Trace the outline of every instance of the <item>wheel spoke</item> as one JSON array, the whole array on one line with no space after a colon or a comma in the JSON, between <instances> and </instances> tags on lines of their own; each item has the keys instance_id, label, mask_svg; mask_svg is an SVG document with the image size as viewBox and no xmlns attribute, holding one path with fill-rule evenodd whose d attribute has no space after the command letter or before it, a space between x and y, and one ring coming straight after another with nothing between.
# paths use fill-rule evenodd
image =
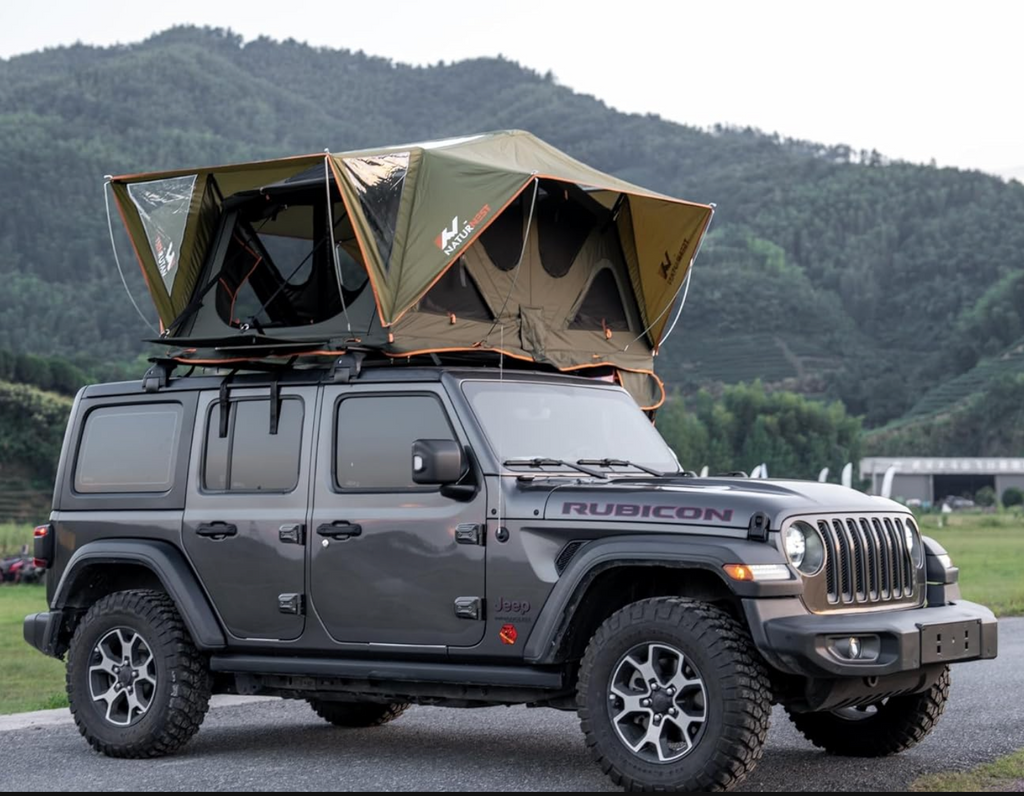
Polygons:
<instances>
[{"instance_id":1,"label":"wheel spoke","mask_svg":"<svg viewBox=\"0 0 1024 796\"><path fill-rule=\"evenodd\" d=\"M657 676L650 658L645 662L641 662L633 656L627 656L624 662L632 666L635 670L642 678L645 684L648 685L653 681L660 682L660 678Z\"/></svg>"},{"instance_id":2,"label":"wheel spoke","mask_svg":"<svg viewBox=\"0 0 1024 796\"><path fill-rule=\"evenodd\" d=\"M120 661L115 660L108 655L105 649L97 648L100 655L100 661L89 668L90 674L96 672L101 672L112 677L117 677L113 667L120 665Z\"/></svg>"},{"instance_id":3,"label":"wheel spoke","mask_svg":"<svg viewBox=\"0 0 1024 796\"><path fill-rule=\"evenodd\" d=\"M678 694L689 688L698 688L702 687L702 681L698 676L690 677L686 675L687 662L685 656L680 654L677 658L677 664L674 672L667 685L675 689Z\"/></svg>"},{"instance_id":4,"label":"wheel spoke","mask_svg":"<svg viewBox=\"0 0 1024 796\"><path fill-rule=\"evenodd\" d=\"M620 691L613 689L614 693L622 700L623 705L621 711L614 717L613 721L618 722L631 715L641 714L651 716L653 716L653 712L649 708L641 706L641 701L646 696L638 694L625 694Z\"/></svg>"}]
</instances>

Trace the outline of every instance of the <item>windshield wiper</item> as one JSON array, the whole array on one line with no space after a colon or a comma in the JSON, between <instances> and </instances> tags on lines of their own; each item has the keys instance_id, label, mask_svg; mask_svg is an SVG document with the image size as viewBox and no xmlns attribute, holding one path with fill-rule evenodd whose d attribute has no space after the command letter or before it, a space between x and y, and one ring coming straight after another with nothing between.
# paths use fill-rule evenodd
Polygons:
<instances>
[{"instance_id":1,"label":"windshield wiper","mask_svg":"<svg viewBox=\"0 0 1024 796\"><path fill-rule=\"evenodd\" d=\"M672 474L660 471L655 469L629 460L612 458L605 458L603 459L584 459L578 460L577 465L588 465L604 467L608 468L613 467L631 467L651 475L658 477L666 477Z\"/></svg>"},{"instance_id":2,"label":"windshield wiper","mask_svg":"<svg viewBox=\"0 0 1024 796\"><path fill-rule=\"evenodd\" d=\"M539 468L551 466L558 466L567 467L597 478L606 479L609 477L604 473L584 466L585 462L574 463L566 460L553 458L539 457L534 458L512 459L503 462L504 466L509 467L519 466L528 467Z\"/></svg>"}]
</instances>

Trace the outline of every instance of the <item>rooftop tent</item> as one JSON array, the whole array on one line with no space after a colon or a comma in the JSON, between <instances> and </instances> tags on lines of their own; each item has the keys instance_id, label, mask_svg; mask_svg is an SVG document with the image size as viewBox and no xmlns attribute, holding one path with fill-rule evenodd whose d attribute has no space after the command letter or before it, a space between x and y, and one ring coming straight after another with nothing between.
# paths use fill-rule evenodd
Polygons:
<instances>
[{"instance_id":1,"label":"rooftop tent","mask_svg":"<svg viewBox=\"0 0 1024 796\"><path fill-rule=\"evenodd\" d=\"M315 155L238 165L113 178L113 194L130 235L168 342L186 350L179 356L212 360L281 354L323 354L360 346L391 356L446 352L494 352L567 370L611 371L647 406L660 401L660 383L653 383L653 358L713 209L663 196L594 170L524 132L511 131L343 154Z\"/></svg>"}]
</instances>

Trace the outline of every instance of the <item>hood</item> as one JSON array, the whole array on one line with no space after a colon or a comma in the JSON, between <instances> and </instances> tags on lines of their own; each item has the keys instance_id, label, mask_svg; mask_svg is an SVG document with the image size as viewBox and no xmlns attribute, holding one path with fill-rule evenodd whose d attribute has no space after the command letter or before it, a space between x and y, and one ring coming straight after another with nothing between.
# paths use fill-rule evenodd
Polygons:
<instances>
[{"instance_id":1,"label":"hood","mask_svg":"<svg viewBox=\"0 0 1024 796\"><path fill-rule=\"evenodd\" d=\"M533 483L531 489L549 488L544 510L545 520L574 520L663 524L670 523L746 528L754 514L762 512L770 516L772 529L778 529L784 519L795 515L806 514L904 511L903 507L890 500L867 495L838 485L799 481L731 479L659 478L565 483L548 480Z\"/></svg>"}]
</instances>

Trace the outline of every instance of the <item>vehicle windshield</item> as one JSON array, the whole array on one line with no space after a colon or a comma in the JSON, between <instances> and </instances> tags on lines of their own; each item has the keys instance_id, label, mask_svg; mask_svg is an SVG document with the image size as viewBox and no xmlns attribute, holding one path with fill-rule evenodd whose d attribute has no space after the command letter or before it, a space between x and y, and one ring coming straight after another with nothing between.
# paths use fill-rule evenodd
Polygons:
<instances>
[{"instance_id":1,"label":"vehicle windshield","mask_svg":"<svg viewBox=\"0 0 1024 796\"><path fill-rule=\"evenodd\" d=\"M500 461L523 461L537 459L556 459L574 463L580 460L625 460L663 472L677 473L680 469L676 458L650 422L626 392L594 386L528 383L515 381L467 381L462 388Z\"/></svg>"}]
</instances>

